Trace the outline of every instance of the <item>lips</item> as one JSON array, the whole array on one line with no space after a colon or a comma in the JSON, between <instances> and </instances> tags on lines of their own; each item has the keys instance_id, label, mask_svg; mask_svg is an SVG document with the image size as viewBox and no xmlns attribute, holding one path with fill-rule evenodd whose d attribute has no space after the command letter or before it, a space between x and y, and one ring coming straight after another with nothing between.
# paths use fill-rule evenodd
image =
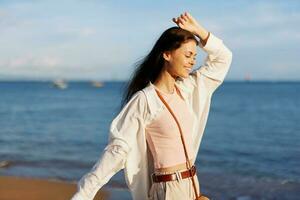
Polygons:
<instances>
[{"instance_id":1,"label":"lips","mask_svg":"<svg viewBox=\"0 0 300 200\"><path fill-rule=\"evenodd\" d=\"M185 69L189 72L193 69L190 67L185 67Z\"/></svg>"}]
</instances>

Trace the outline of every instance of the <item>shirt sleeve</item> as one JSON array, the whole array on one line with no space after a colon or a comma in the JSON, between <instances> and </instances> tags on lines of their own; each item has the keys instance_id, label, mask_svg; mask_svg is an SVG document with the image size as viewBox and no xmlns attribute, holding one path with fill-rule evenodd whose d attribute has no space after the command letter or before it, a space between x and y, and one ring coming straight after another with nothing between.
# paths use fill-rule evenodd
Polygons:
<instances>
[{"instance_id":1,"label":"shirt sleeve","mask_svg":"<svg viewBox=\"0 0 300 200\"><path fill-rule=\"evenodd\" d=\"M201 67L193 71L188 78L183 79L181 82L184 88L188 88L189 90L193 90L200 84L205 86L206 91L212 93L216 90L218 86L222 84L231 64L232 58L232 52L224 45L223 41L211 33L210 32L208 38L200 43L199 42L199 46L207 53L207 55Z\"/></svg>"},{"instance_id":2,"label":"shirt sleeve","mask_svg":"<svg viewBox=\"0 0 300 200\"><path fill-rule=\"evenodd\" d=\"M100 188L110 180L112 176L125 167L126 159L128 154L131 150L131 144L138 139L136 139L139 128L143 125L144 121L145 111L145 99L144 95L142 91L138 91L138 92L134 94L130 101L123 107L121 111L113 120L110 126L109 142L99 159L90 171L81 178L77 185L77 191L74 195L71 200L92 200Z\"/></svg>"}]
</instances>

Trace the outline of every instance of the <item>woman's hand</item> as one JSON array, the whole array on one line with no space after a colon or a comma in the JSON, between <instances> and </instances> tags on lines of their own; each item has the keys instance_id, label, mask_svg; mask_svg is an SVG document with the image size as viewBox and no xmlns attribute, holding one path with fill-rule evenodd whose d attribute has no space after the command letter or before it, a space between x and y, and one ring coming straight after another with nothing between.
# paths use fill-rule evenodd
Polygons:
<instances>
[{"instance_id":1,"label":"woman's hand","mask_svg":"<svg viewBox=\"0 0 300 200\"><path fill-rule=\"evenodd\" d=\"M201 38L200 39L204 40L206 39L208 35L208 31L203 28L196 20L196 19L191 16L192 15L187 12L186 12L177 17L178 18L173 18L172 21L174 22L181 28L191 32L192 33L197 36Z\"/></svg>"}]
</instances>

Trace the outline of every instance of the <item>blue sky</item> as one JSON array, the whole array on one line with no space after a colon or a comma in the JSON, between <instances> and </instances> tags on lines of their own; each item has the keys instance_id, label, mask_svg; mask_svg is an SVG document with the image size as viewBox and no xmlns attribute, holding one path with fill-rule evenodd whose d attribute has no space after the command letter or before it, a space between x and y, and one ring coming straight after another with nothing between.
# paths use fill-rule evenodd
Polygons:
<instances>
[{"instance_id":1,"label":"blue sky","mask_svg":"<svg viewBox=\"0 0 300 200\"><path fill-rule=\"evenodd\" d=\"M134 69L134 64L148 53L162 32L166 29L176 25L170 20L185 11L190 12L204 27L223 40L233 53L233 61L226 80L242 80L249 74L253 80L300 80L300 63L298 59L300 55L300 2L295 0L279 1L264 0L256 1L239 0L227 1L151 1L63 0L58 1L52 0L0 0L0 79L48 79L61 78L81 80L127 80ZM196 68L200 66L203 61L205 54L199 47Z\"/></svg>"}]
</instances>

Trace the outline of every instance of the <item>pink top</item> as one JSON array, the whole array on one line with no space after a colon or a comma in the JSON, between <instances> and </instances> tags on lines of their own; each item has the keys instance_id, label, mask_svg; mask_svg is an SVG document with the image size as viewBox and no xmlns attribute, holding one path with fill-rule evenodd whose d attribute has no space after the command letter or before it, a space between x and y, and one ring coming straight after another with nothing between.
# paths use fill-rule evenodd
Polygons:
<instances>
[{"instance_id":1,"label":"pink top","mask_svg":"<svg viewBox=\"0 0 300 200\"><path fill-rule=\"evenodd\" d=\"M180 135L180 132L175 120L167 108L165 108L157 118L148 125L146 127L146 139L154 160L154 168L161 168L170 167L179 164L185 163L186 159L183 146ZM192 146L191 136L193 124L193 118L185 102L180 95L176 90L171 94L166 93L155 87L160 93L169 106L172 110L178 120L182 130L188 154L189 159L192 159Z\"/></svg>"}]
</instances>

